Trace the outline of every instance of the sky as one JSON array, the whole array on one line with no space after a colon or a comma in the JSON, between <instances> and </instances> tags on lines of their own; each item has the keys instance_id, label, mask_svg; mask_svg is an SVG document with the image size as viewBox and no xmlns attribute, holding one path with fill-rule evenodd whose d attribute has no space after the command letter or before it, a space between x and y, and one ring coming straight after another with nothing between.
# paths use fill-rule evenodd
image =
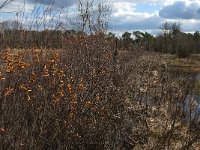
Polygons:
<instances>
[{"instance_id":1,"label":"sky","mask_svg":"<svg viewBox=\"0 0 200 150\"><path fill-rule=\"evenodd\" d=\"M112 8L111 16L110 20L109 29L110 30L116 33L122 33L126 31L130 32L138 30L141 31L146 31L155 34L160 32L159 26L166 21L171 22L177 22L181 24L182 30L184 32L192 32L200 30L200 0L110 0ZM33 9L34 4L36 0L26 0L25 9L23 8L24 4L24 0L16 0L4 8L0 10L0 21L5 20L11 20L16 17L16 12L20 10L23 10L27 16L30 15ZM57 10L68 8L67 13L71 16L76 9L77 0L37 0L40 5L46 7L50 1L54 3L54 9ZM27 20L24 20L25 24L29 18L27 17ZM5 0L0 0L0 5L3 1ZM62 15L66 14L64 10ZM14 11L15 13L10 13Z\"/></svg>"}]
</instances>

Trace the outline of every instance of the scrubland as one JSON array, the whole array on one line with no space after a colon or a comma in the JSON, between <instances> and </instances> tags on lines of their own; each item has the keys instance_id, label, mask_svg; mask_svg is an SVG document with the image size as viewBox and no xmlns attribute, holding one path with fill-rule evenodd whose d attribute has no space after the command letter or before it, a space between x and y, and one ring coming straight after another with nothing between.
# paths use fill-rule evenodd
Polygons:
<instances>
[{"instance_id":1,"label":"scrubland","mask_svg":"<svg viewBox=\"0 0 200 150\"><path fill-rule=\"evenodd\" d=\"M151 150L173 149L178 150L199 149L200 145L200 129L199 106L197 102L194 98L194 88L196 81L193 77L189 77L185 80L177 79L178 73L175 71L171 71L169 64L159 53L142 51L136 51L119 47L117 39L105 37L102 33L88 36L75 36L63 42L63 48L55 50L51 49L39 48L21 49L5 48L1 51L0 70L0 149L19 150L31 149L40 150L48 149L90 150L122 149L129 150L133 149L138 150L142 149Z\"/></svg>"}]
</instances>

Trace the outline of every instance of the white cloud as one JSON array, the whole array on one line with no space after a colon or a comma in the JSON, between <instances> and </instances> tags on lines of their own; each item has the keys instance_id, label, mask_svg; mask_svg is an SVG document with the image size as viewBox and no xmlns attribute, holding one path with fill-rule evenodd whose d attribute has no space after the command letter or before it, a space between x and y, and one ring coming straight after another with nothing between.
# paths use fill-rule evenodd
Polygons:
<instances>
[{"instance_id":1,"label":"white cloud","mask_svg":"<svg viewBox=\"0 0 200 150\"><path fill-rule=\"evenodd\" d=\"M136 4L135 3L125 2L115 2L113 5L113 7L114 11L113 16L120 16L133 15L134 13L135 8Z\"/></svg>"}]
</instances>

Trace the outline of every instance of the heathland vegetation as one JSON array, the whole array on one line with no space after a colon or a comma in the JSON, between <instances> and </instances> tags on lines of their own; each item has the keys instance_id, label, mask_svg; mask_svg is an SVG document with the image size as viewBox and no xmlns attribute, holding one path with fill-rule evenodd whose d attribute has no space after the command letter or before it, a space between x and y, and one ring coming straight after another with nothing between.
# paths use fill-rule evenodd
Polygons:
<instances>
[{"instance_id":1,"label":"heathland vegetation","mask_svg":"<svg viewBox=\"0 0 200 150\"><path fill-rule=\"evenodd\" d=\"M166 22L160 26L161 34L154 36L146 32L134 31L133 33L125 32L121 37L117 37L114 33L106 32L110 11L107 3L95 3L89 0L79 0L77 19L69 19L69 21L75 20L80 22L72 22L76 30L61 30L60 26L64 23L46 22L44 18L34 16L30 29L24 29L20 19L11 22L1 22L0 45L0 149L5 150L57 150L145 150L198 150L200 146L200 129L199 70L200 34L197 30L194 34L181 32L181 24ZM0 9L12 1L6 0L0 7ZM55 29L48 27L51 23L55 25ZM91 9L97 9L93 15ZM37 19L44 19L42 24Z\"/></svg>"}]
</instances>

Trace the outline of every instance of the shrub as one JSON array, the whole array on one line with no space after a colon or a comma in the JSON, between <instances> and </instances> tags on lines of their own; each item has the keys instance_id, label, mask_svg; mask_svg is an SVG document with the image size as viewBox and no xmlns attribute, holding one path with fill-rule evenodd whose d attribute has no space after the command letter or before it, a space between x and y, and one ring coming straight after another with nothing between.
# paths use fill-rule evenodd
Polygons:
<instances>
[{"instance_id":1,"label":"shrub","mask_svg":"<svg viewBox=\"0 0 200 150\"><path fill-rule=\"evenodd\" d=\"M178 57L181 58L186 58L190 56L190 52L188 50L182 49L179 51L178 52Z\"/></svg>"}]
</instances>

